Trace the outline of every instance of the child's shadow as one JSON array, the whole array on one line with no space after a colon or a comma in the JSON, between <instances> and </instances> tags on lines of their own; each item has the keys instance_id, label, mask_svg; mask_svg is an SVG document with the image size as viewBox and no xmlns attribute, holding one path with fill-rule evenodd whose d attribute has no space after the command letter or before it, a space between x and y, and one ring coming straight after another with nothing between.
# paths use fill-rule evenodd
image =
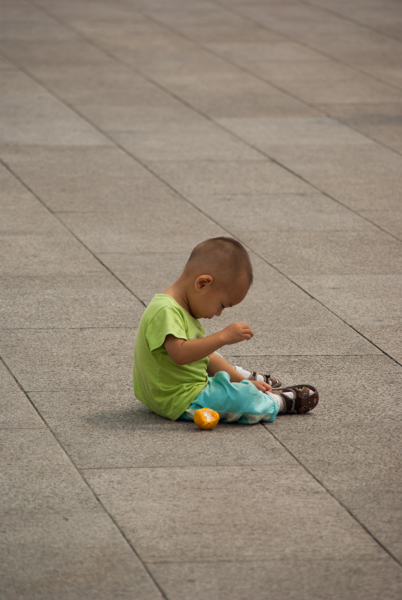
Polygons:
<instances>
[{"instance_id":1,"label":"child's shadow","mask_svg":"<svg viewBox=\"0 0 402 600\"><path fill-rule=\"evenodd\" d=\"M165 431L172 428L176 429L188 425L189 422L183 420L173 421L159 416L154 413L144 405L136 405L129 408L125 408L112 410L104 410L88 415L84 420L93 427L109 430L117 431L118 430L131 431L164 429Z\"/></svg>"}]
</instances>

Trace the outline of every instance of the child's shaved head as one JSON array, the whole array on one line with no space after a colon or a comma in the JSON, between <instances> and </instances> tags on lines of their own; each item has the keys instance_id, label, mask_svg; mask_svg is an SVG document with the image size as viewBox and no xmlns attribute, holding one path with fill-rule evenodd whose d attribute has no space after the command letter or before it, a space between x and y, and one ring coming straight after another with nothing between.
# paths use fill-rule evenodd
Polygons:
<instances>
[{"instance_id":1,"label":"child's shaved head","mask_svg":"<svg viewBox=\"0 0 402 600\"><path fill-rule=\"evenodd\" d=\"M219 282L223 282L228 283L236 277L246 275L250 286L253 280L253 272L251 262L247 251L241 243L234 239L229 237L217 237L206 240L197 245L193 250L187 263L185 270L195 271L199 274L207 273L211 275Z\"/></svg>"}]
</instances>

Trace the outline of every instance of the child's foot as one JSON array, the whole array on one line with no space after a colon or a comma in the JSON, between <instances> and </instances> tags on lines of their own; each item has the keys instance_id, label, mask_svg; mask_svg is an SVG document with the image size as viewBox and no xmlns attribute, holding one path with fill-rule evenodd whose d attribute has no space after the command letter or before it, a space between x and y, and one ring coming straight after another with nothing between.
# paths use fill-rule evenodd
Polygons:
<instances>
[{"instance_id":1,"label":"child's foot","mask_svg":"<svg viewBox=\"0 0 402 600\"><path fill-rule=\"evenodd\" d=\"M279 414L292 413L297 413L302 414L308 412L317 406L319 399L318 391L313 386L303 384L294 386L277 389L275 389L275 395L279 395L284 404L285 408L280 409Z\"/></svg>"},{"instance_id":2,"label":"child's foot","mask_svg":"<svg viewBox=\"0 0 402 600\"><path fill-rule=\"evenodd\" d=\"M247 378L251 381L262 381L268 384L273 388L280 388L281 386L281 381L277 378L271 375L267 374L261 374L255 371L252 371L250 376Z\"/></svg>"}]
</instances>

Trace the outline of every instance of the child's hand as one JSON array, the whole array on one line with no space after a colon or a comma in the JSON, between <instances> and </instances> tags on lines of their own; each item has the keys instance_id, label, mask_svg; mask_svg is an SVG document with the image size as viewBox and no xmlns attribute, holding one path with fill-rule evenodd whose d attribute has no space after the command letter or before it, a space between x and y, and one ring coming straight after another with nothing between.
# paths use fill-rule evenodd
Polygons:
<instances>
[{"instance_id":1,"label":"child's hand","mask_svg":"<svg viewBox=\"0 0 402 600\"><path fill-rule=\"evenodd\" d=\"M256 388L263 392L271 392L273 391L272 387L268 384L264 382L254 381L249 382L258 387Z\"/></svg>"},{"instance_id":2,"label":"child's hand","mask_svg":"<svg viewBox=\"0 0 402 600\"><path fill-rule=\"evenodd\" d=\"M220 332L224 335L225 339L224 345L228 345L251 339L254 334L250 327L244 323L238 322L232 324L224 329Z\"/></svg>"}]
</instances>

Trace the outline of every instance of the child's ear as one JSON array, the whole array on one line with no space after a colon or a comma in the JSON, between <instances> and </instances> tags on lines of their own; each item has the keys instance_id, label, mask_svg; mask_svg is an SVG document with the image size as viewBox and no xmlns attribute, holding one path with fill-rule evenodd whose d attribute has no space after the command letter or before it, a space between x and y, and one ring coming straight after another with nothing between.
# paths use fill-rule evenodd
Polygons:
<instances>
[{"instance_id":1,"label":"child's ear","mask_svg":"<svg viewBox=\"0 0 402 600\"><path fill-rule=\"evenodd\" d=\"M197 278L195 282L195 289L196 291L200 291L205 288L211 285L213 281L213 277L209 275L205 274L198 277Z\"/></svg>"}]
</instances>

